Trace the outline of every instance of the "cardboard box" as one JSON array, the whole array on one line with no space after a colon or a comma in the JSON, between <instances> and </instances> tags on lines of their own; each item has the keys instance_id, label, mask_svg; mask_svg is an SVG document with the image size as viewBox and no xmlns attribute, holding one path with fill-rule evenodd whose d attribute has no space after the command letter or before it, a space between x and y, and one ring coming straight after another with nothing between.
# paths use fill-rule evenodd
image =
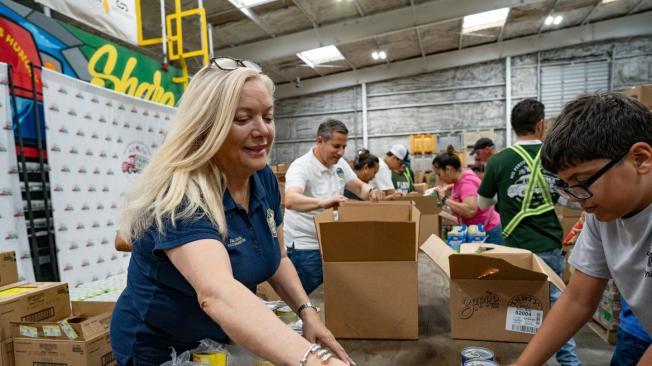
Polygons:
<instances>
[{"instance_id":1,"label":"cardboard box","mask_svg":"<svg viewBox=\"0 0 652 366\"><path fill-rule=\"evenodd\" d=\"M579 219L579 217L558 217L559 220L562 227L563 232L563 236L561 237L565 238L572 229Z\"/></svg>"},{"instance_id":2,"label":"cardboard box","mask_svg":"<svg viewBox=\"0 0 652 366\"><path fill-rule=\"evenodd\" d=\"M46 282L28 283L24 282L0 287L0 340L5 340L12 335L11 322L20 321L40 321L62 319L68 317L71 312L68 284L57 282Z\"/></svg>"},{"instance_id":3,"label":"cardboard box","mask_svg":"<svg viewBox=\"0 0 652 366\"><path fill-rule=\"evenodd\" d=\"M436 236L431 236L421 248L450 278L451 337L461 339L515 342L528 342L542 322L550 307L549 281L564 290L565 284L544 261L529 251L490 244L462 244L460 254L456 253ZM479 247L488 248L488 252L476 253Z\"/></svg>"},{"instance_id":4,"label":"cardboard box","mask_svg":"<svg viewBox=\"0 0 652 366\"><path fill-rule=\"evenodd\" d=\"M10 338L1 342L0 343L0 366L15 366L14 358L13 345L13 340L14 339Z\"/></svg>"},{"instance_id":5,"label":"cardboard box","mask_svg":"<svg viewBox=\"0 0 652 366\"><path fill-rule=\"evenodd\" d=\"M16 256L15 251L4 251L0 253L0 286L2 286L18 282L18 274L16 260Z\"/></svg>"},{"instance_id":6,"label":"cardboard box","mask_svg":"<svg viewBox=\"0 0 652 366\"><path fill-rule=\"evenodd\" d=\"M418 235L420 216L419 211L409 202L385 202L381 203L347 202L339 208L337 221L333 210L327 210L316 216L315 220L323 262L324 278L324 309L326 325L337 338L373 339L418 339L418 284L417 271Z\"/></svg>"},{"instance_id":7,"label":"cardboard box","mask_svg":"<svg viewBox=\"0 0 652 366\"><path fill-rule=\"evenodd\" d=\"M432 235L439 235L440 229L440 222L439 213L441 212L441 208L437 203L437 197L433 196L409 196L405 197L400 197L396 198L396 201L412 201L420 213L419 234L418 244L421 245Z\"/></svg>"},{"instance_id":8,"label":"cardboard box","mask_svg":"<svg viewBox=\"0 0 652 366\"><path fill-rule=\"evenodd\" d=\"M422 195L424 194L427 188L427 184L425 183L417 183L413 184L414 191Z\"/></svg>"},{"instance_id":9,"label":"cardboard box","mask_svg":"<svg viewBox=\"0 0 652 366\"><path fill-rule=\"evenodd\" d=\"M15 364L26 366L41 365L102 366L115 364L111 348L109 336L110 321L115 302L72 302L73 315L60 322L51 321L47 322L14 322L13 327Z\"/></svg>"},{"instance_id":10,"label":"cardboard box","mask_svg":"<svg viewBox=\"0 0 652 366\"><path fill-rule=\"evenodd\" d=\"M652 83L647 85L643 85L631 88L624 91L623 90L623 94L638 100L645 105L648 109L652 110Z\"/></svg>"},{"instance_id":11,"label":"cardboard box","mask_svg":"<svg viewBox=\"0 0 652 366\"><path fill-rule=\"evenodd\" d=\"M555 208L557 215L564 218L578 218L581 216L582 210L580 209L575 209L560 205L557 205Z\"/></svg>"}]
</instances>

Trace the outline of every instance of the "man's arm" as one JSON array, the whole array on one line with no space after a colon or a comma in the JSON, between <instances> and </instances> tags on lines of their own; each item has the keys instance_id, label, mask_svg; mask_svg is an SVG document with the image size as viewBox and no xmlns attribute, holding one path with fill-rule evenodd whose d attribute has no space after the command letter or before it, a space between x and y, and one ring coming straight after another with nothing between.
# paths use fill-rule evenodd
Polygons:
<instances>
[{"instance_id":1,"label":"man's arm","mask_svg":"<svg viewBox=\"0 0 652 366\"><path fill-rule=\"evenodd\" d=\"M603 293L607 280L590 276L576 269L567 288L548 314L539 330L519 357L514 365L521 366L535 366L542 365L591 318Z\"/></svg>"},{"instance_id":2,"label":"man's arm","mask_svg":"<svg viewBox=\"0 0 652 366\"><path fill-rule=\"evenodd\" d=\"M303 194L304 190L301 187L293 186L286 189L285 202L286 208L296 211L303 212L315 210L321 208L327 208L336 207L339 203L347 200L345 196L337 195L333 196L326 199L322 199L306 196Z\"/></svg>"},{"instance_id":3,"label":"man's arm","mask_svg":"<svg viewBox=\"0 0 652 366\"><path fill-rule=\"evenodd\" d=\"M643 356L639 361L638 364L638 366L647 366L652 365L652 345L650 346L649 346Z\"/></svg>"}]
</instances>

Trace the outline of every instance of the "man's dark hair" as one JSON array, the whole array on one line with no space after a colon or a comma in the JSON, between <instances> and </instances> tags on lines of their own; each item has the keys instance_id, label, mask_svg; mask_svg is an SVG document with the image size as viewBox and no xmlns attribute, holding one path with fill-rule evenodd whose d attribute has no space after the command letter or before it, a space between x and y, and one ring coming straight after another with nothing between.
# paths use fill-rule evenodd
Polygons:
<instances>
[{"instance_id":1,"label":"man's dark hair","mask_svg":"<svg viewBox=\"0 0 652 366\"><path fill-rule=\"evenodd\" d=\"M636 100L619 93L597 93L579 97L569 103L565 106L545 140L541 154L542 164L544 168L554 173L587 161L598 159L613 159L619 156L637 142L644 142L652 146L652 114L643 104Z\"/></svg>"},{"instance_id":2,"label":"man's dark hair","mask_svg":"<svg viewBox=\"0 0 652 366\"><path fill-rule=\"evenodd\" d=\"M353 162L353 168L357 171L362 169L366 166L372 167L379 163L379 158L373 154L372 154L366 149L362 149L358 151Z\"/></svg>"},{"instance_id":3,"label":"man's dark hair","mask_svg":"<svg viewBox=\"0 0 652 366\"><path fill-rule=\"evenodd\" d=\"M446 151L437 155L432 162L433 167L437 169L444 169L448 166L452 166L455 170L459 170L461 167L461 163L460 159L455 152L455 148L451 145L449 145Z\"/></svg>"},{"instance_id":4,"label":"man's dark hair","mask_svg":"<svg viewBox=\"0 0 652 366\"><path fill-rule=\"evenodd\" d=\"M511 115L511 122L512 128L517 135L520 136L534 133L538 122L545 118L545 109L542 103L534 99L525 99L517 104L512 110Z\"/></svg>"},{"instance_id":5,"label":"man's dark hair","mask_svg":"<svg viewBox=\"0 0 652 366\"><path fill-rule=\"evenodd\" d=\"M345 124L339 120L333 119L328 119L319 125L317 135L318 136L322 137L325 142L331 139L332 135L336 132L348 135L348 130Z\"/></svg>"}]
</instances>

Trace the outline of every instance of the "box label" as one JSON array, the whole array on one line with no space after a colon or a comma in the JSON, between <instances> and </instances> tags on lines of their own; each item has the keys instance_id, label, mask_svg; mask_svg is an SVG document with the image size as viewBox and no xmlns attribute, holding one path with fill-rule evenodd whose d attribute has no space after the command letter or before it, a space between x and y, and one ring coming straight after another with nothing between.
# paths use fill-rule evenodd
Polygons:
<instances>
[{"instance_id":1,"label":"box label","mask_svg":"<svg viewBox=\"0 0 652 366\"><path fill-rule=\"evenodd\" d=\"M38 329L35 327L20 325L19 328L19 332L21 336L33 338L37 338L38 336Z\"/></svg>"},{"instance_id":2,"label":"box label","mask_svg":"<svg viewBox=\"0 0 652 366\"><path fill-rule=\"evenodd\" d=\"M74 339L78 338L78 334L76 332L70 325L67 321L64 320L59 322L59 326L70 340L74 340Z\"/></svg>"},{"instance_id":3,"label":"box label","mask_svg":"<svg viewBox=\"0 0 652 366\"><path fill-rule=\"evenodd\" d=\"M61 336L61 328L57 325L45 325L41 328L43 328L43 332L46 337L57 337Z\"/></svg>"},{"instance_id":4,"label":"box label","mask_svg":"<svg viewBox=\"0 0 652 366\"><path fill-rule=\"evenodd\" d=\"M523 333L535 334L538 329L541 325L543 320L543 311L539 310L513 307L507 307L506 326L505 330Z\"/></svg>"}]
</instances>

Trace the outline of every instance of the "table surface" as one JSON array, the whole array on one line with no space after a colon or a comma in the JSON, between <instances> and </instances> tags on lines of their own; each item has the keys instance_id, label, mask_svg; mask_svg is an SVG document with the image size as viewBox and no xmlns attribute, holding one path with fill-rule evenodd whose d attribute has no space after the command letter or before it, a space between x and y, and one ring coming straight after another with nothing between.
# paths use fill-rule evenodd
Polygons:
<instances>
[{"instance_id":1,"label":"table surface","mask_svg":"<svg viewBox=\"0 0 652 366\"><path fill-rule=\"evenodd\" d=\"M482 341L452 340L450 334L449 280L446 274L438 268L430 258L423 253L419 253L418 267L419 277L419 339L415 341L387 340L339 340L343 346L358 365L389 366L402 366L461 365L460 353L463 348L471 346L487 347L493 351L496 357L496 361L501 365L508 365L516 359L526 345L522 343L488 342ZM323 305L323 286L321 286L310 295L311 300L319 306Z\"/></svg>"}]
</instances>

